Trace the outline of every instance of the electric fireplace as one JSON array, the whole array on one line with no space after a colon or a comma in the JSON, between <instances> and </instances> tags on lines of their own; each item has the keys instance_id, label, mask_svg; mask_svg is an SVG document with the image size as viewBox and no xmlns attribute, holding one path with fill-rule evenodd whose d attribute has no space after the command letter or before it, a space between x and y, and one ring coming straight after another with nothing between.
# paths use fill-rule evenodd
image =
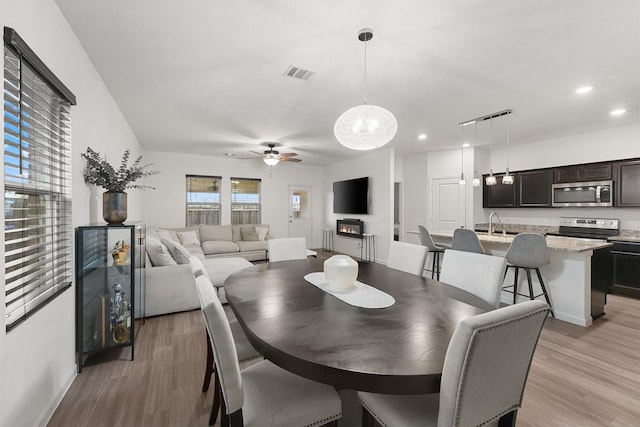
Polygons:
<instances>
[{"instance_id":1,"label":"electric fireplace","mask_svg":"<svg viewBox=\"0 0 640 427\"><path fill-rule=\"evenodd\" d=\"M356 219L338 219L336 228L337 234L348 237L352 237L362 239L364 230L364 225L363 221Z\"/></svg>"}]
</instances>

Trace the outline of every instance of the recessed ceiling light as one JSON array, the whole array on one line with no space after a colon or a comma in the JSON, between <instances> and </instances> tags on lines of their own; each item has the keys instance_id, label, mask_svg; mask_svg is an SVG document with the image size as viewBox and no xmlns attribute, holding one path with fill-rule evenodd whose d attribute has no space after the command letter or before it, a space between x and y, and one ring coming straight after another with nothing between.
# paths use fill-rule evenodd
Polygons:
<instances>
[{"instance_id":1,"label":"recessed ceiling light","mask_svg":"<svg viewBox=\"0 0 640 427\"><path fill-rule=\"evenodd\" d=\"M462 147L465 148L470 147L470 143L466 142L462 144Z\"/></svg>"},{"instance_id":2,"label":"recessed ceiling light","mask_svg":"<svg viewBox=\"0 0 640 427\"><path fill-rule=\"evenodd\" d=\"M610 114L614 116L622 115L622 114L626 113L626 109L623 109L622 108L618 109L612 110Z\"/></svg>"},{"instance_id":3,"label":"recessed ceiling light","mask_svg":"<svg viewBox=\"0 0 640 427\"><path fill-rule=\"evenodd\" d=\"M577 93L575 94L585 94L590 92L593 90L593 86L585 86L577 88L575 92Z\"/></svg>"},{"instance_id":4,"label":"recessed ceiling light","mask_svg":"<svg viewBox=\"0 0 640 427\"><path fill-rule=\"evenodd\" d=\"M427 134L419 134L418 137L419 140L426 140L427 138Z\"/></svg>"}]
</instances>

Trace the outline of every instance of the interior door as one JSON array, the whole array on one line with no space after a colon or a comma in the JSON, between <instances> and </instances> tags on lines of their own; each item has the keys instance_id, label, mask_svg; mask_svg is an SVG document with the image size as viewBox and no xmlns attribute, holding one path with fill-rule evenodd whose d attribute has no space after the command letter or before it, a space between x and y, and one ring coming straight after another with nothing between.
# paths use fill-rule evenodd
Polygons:
<instances>
[{"instance_id":1,"label":"interior door","mask_svg":"<svg viewBox=\"0 0 640 427\"><path fill-rule=\"evenodd\" d=\"M313 243L312 240L312 219L311 196L311 187L305 186L289 186L289 237L305 237L307 242L307 247L311 248Z\"/></svg>"},{"instance_id":2,"label":"interior door","mask_svg":"<svg viewBox=\"0 0 640 427\"><path fill-rule=\"evenodd\" d=\"M458 184L458 178L433 178L430 187L431 193L430 202L428 208L430 230L445 231L452 231L461 226L466 225L465 220L465 210L466 206L465 191L466 186Z\"/></svg>"}]
</instances>

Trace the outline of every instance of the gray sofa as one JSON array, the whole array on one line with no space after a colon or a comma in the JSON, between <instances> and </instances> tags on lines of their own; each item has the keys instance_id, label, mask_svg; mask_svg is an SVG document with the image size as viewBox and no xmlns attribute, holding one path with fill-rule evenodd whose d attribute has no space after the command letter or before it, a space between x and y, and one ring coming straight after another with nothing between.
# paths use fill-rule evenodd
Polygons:
<instances>
[{"instance_id":1,"label":"gray sofa","mask_svg":"<svg viewBox=\"0 0 640 427\"><path fill-rule=\"evenodd\" d=\"M195 309L201 307L187 257L193 254L202 260L222 302L226 302L223 284L227 277L235 272L252 265L250 261L266 259L267 240L272 238L269 234L269 226L265 224L255 225L228 225L224 226L202 225L194 227L167 228L147 227L146 251L146 279L145 316L152 316Z\"/></svg>"},{"instance_id":2,"label":"gray sofa","mask_svg":"<svg viewBox=\"0 0 640 427\"><path fill-rule=\"evenodd\" d=\"M266 260L267 241L273 237L269 234L269 224L247 224L243 225L202 225L190 227L168 228L147 227L147 238L168 239L179 243L193 254L201 258L234 257L241 257L251 261Z\"/></svg>"}]
</instances>

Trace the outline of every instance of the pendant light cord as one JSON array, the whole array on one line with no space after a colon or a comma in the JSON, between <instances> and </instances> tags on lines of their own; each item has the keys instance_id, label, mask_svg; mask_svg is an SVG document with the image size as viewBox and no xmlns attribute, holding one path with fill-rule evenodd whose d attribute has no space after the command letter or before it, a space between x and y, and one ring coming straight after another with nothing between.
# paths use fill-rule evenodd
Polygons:
<instances>
[{"instance_id":1,"label":"pendant light cord","mask_svg":"<svg viewBox=\"0 0 640 427\"><path fill-rule=\"evenodd\" d=\"M493 144L493 117L491 117L490 122L490 130L491 140L491 144ZM492 173L492 151L494 150L490 150L490 175L494 175Z\"/></svg>"},{"instance_id":2,"label":"pendant light cord","mask_svg":"<svg viewBox=\"0 0 640 427\"><path fill-rule=\"evenodd\" d=\"M365 36L364 45L364 104L367 104L367 43L369 38L366 34Z\"/></svg>"},{"instance_id":3,"label":"pendant light cord","mask_svg":"<svg viewBox=\"0 0 640 427\"><path fill-rule=\"evenodd\" d=\"M510 114L507 114L507 143L506 162L506 167L507 173L509 170L509 157L510 129L509 122L510 118Z\"/></svg>"},{"instance_id":4,"label":"pendant light cord","mask_svg":"<svg viewBox=\"0 0 640 427\"><path fill-rule=\"evenodd\" d=\"M461 126L461 144L462 142L461 149L461 174L464 174L464 126Z\"/></svg>"},{"instance_id":5,"label":"pendant light cord","mask_svg":"<svg viewBox=\"0 0 640 427\"><path fill-rule=\"evenodd\" d=\"M474 176L477 172L477 141L478 123L476 119L475 125L475 129L474 146Z\"/></svg>"}]
</instances>

